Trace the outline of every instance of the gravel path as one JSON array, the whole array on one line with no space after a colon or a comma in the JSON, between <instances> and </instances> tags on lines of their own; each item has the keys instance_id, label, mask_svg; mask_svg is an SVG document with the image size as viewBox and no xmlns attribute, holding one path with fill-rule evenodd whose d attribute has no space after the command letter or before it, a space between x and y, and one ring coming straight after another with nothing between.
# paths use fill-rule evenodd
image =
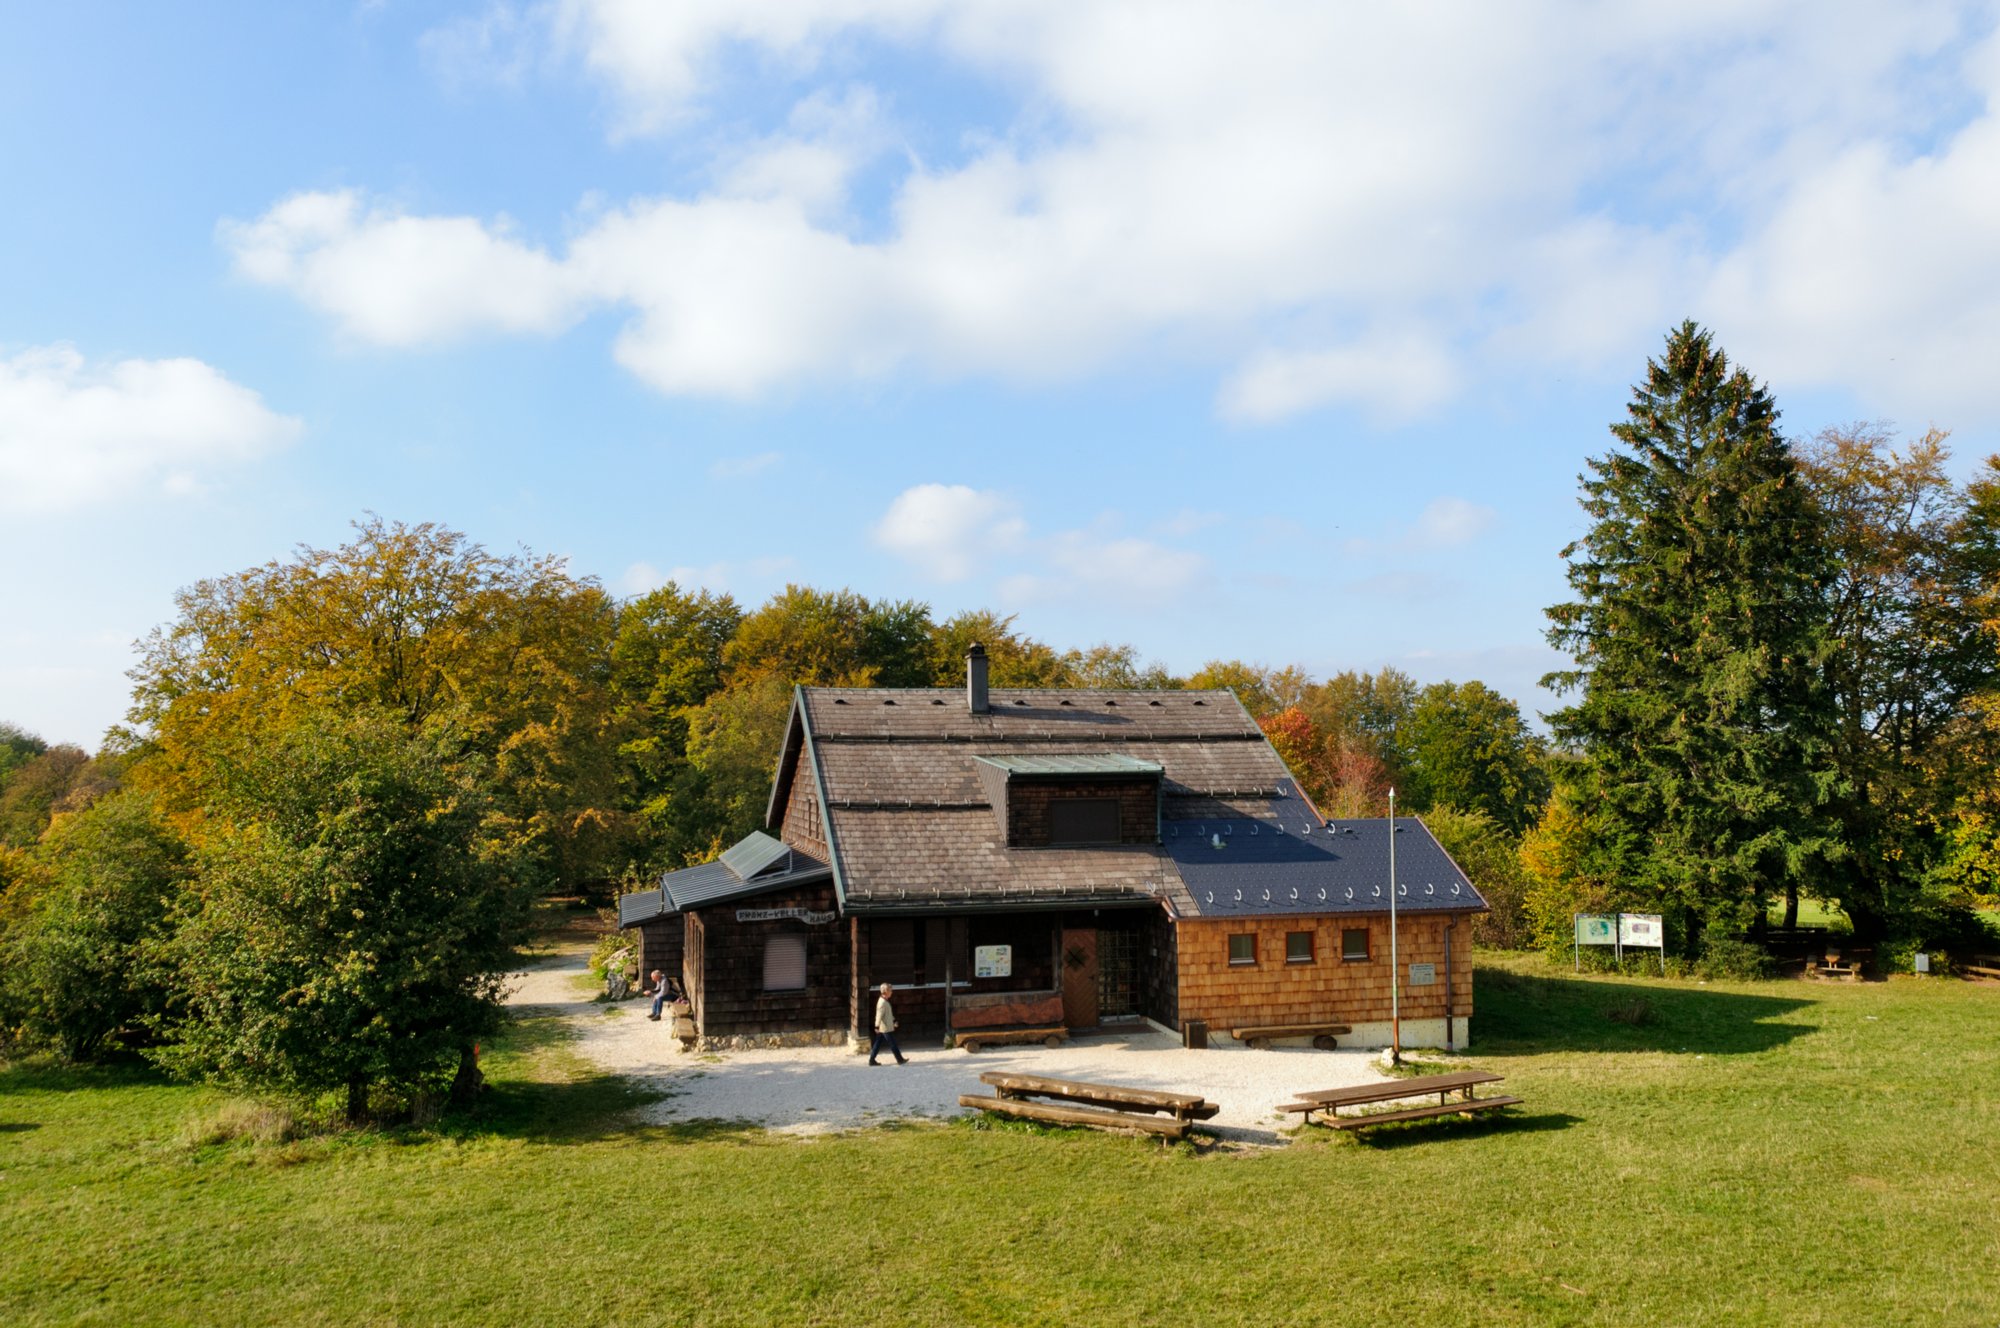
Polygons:
<instances>
[{"instance_id":1,"label":"gravel path","mask_svg":"<svg viewBox=\"0 0 2000 1328\"><path fill-rule=\"evenodd\" d=\"M638 1079L669 1096L645 1109L647 1119L660 1123L707 1119L751 1121L778 1132L813 1135L857 1128L889 1120L967 1114L956 1102L960 1094L992 1092L977 1079L983 1071L1002 1069L1146 1088L1199 1093L1223 1109L1207 1126L1227 1140L1258 1145L1279 1145L1297 1117L1280 1117L1273 1108L1298 1092L1377 1082L1374 1053L1356 1050L1319 1051L1306 1048L1250 1050L1229 1043L1194 1052L1150 1025L1078 1037L1062 1048L1004 1047L975 1053L904 1043L910 1064L868 1067L866 1058L836 1047L716 1053L682 1053L666 1022L649 1021L647 999L600 1005L577 979L586 972L587 949L569 946L518 974L508 1001L524 1014L565 1017L579 1034L582 1054L607 1070Z\"/></svg>"}]
</instances>

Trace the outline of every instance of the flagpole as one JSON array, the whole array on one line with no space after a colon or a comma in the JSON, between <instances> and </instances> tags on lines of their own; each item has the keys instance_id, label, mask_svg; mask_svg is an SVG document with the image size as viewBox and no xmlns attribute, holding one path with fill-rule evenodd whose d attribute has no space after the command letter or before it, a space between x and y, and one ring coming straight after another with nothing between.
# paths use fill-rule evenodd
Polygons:
<instances>
[{"instance_id":1,"label":"flagpole","mask_svg":"<svg viewBox=\"0 0 2000 1328\"><path fill-rule=\"evenodd\" d=\"M1395 826L1395 791L1392 786L1388 791L1389 810L1390 919L1391 937L1392 1052L1391 1063L1400 1066L1399 958L1397 926L1397 890Z\"/></svg>"}]
</instances>

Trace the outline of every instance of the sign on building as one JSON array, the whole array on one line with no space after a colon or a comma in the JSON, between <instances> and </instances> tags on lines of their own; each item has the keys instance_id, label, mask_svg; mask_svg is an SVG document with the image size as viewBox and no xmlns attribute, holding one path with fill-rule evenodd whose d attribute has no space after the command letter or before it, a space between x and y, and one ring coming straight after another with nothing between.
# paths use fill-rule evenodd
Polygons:
<instances>
[{"instance_id":1,"label":"sign on building","mask_svg":"<svg viewBox=\"0 0 2000 1328\"><path fill-rule=\"evenodd\" d=\"M1436 980L1436 972L1435 965L1431 963L1412 963L1409 967L1409 984L1413 987L1434 985Z\"/></svg>"},{"instance_id":2,"label":"sign on building","mask_svg":"<svg viewBox=\"0 0 2000 1328\"><path fill-rule=\"evenodd\" d=\"M1011 977L1011 945L975 946L974 953L975 978Z\"/></svg>"}]
</instances>

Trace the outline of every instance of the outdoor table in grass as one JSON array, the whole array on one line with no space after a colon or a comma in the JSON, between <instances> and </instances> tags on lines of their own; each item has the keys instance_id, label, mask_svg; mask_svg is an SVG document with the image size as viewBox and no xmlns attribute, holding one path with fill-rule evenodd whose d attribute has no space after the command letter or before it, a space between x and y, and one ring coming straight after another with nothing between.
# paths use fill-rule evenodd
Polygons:
<instances>
[{"instance_id":1,"label":"outdoor table in grass","mask_svg":"<svg viewBox=\"0 0 2000 1328\"><path fill-rule=\"evenodd\" d=\"M1353 1129L1447 1114L1468 1114L1519 1104L1521 1099L1509 1096L1476 1097L1474 1089L1481 1084L1502 1082L1504 1075L1471 1070L1394 1080L1383 1083L1297 1094L1297 1100L1279 1105L1279 1112L1300 1112L1307 1123L1319 1123L1335 1129ZM1437 1093L1438 1104L1363 1115L1339 1115L1340 1108L1426 1096Z\"/></svg>"}]
</instances>

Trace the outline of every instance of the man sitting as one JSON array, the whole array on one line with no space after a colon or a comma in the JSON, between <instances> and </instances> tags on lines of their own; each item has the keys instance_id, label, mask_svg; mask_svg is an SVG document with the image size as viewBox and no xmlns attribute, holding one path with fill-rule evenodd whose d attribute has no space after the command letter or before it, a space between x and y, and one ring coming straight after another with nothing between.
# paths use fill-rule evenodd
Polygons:
<instances>
[{"instance_id":1,"label":"man sitting","mask_svg":"<svg viewBox=\"0 0 2000 1328\"><path fill-rule=\"evenodd\" d=\"M653 1003L648 1019L656 1021L661 1019L664 1006L678 1001L682 998L678 988L661 970L655 969L650 973L651 991Z\"/></svg>"}]
</instances>

